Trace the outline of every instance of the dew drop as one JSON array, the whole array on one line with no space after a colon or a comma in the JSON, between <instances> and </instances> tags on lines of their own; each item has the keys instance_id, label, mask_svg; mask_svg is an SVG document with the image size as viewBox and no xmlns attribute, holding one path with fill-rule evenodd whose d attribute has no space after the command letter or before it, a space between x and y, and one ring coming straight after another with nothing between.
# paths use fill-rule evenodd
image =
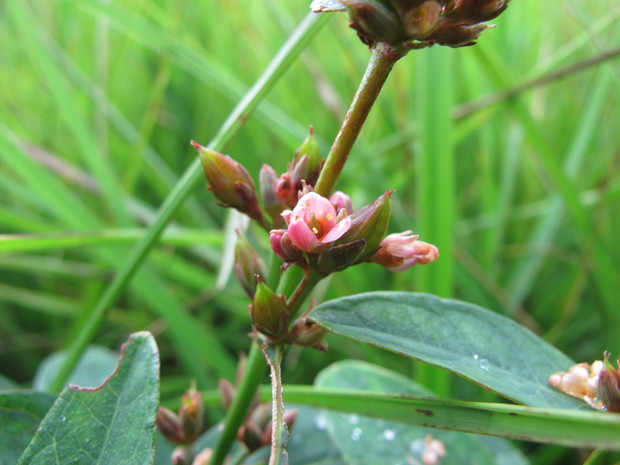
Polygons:
<instances>
[{"instance_id":1,"label":"dew drop","mask_svg":"<svg viewBox=\"0 0 620 465\"><path fill-rule=\"evenodd\" d=\"M395 439L396 438L396 434L393 430L387 429L383 431L383 438L387 441L391 441Z\"/></svg>"},{"instance_id":2,"label":"dew drop","mask_svg":"<svg viewBox=\"0 0 620 465\"><path fill-rule=\"evenodd\" d=\"M413 455L419 455L423 452L425 444L424 439L416 439L409 444L409 452Z\"/></svg>"},{"instance_id":3,"label":"dew drop","mask_svg":"<svg viewBox=\"0 0 620 465\"><path fill-rule=\"evenodd\" d=\"M482 370L487 371L491 370L490 369L490 363L488 360L483 358L479 360L479 366Z\"/></svg>"},{"instance_id":4,"label":"dew drop","mask_svg":"<svg viewBox=\"0 0 620 465\"><path fill-rule=\"evenodd\" d=\"M319 430L323 431L327 429L327 420L325 416L326 415L320 414L315 417L315 424L318 430Z\"/></svg>"},{"instance_id":5,"label":"dew drop","mask_svg":"<svg viewBox=\"0 0 620 465\"><path fill-rule=\"evenodd\" d=\"M478 360L479 359L479 355L478 354L474 354L473 356L474 360Z\"/></svg>"},{"instance_id":6,"label":"dew drop","mask_svg":"<svg viewBox=\"0 0 620 465\"><path fill-rule=\"evenodd\" d=\"M359 423L359 416L355 414L353 414L348 417L348 421L351 425L355 425Z\"/></svg>"},{"instance_id":7,"label":"dew drop","mask_svg":"<svg viewBox=\"0 0 620 465\"><path fill-rule=\"evenodd\" d=\"M358 441L362 435L362 429L358 427L357 427L355 428L354 428L352 433L351 438L353 441Z\"/></svg>"},{"instance_id":8,"label":"dew drop","mask_svg":"<svg viewBox=\"0 0 620 465\"><path fill-rule=\"evenodd\" d=\"M61 419L62 424L63 423L66 421L66 417L65 416L61 416L60 421Z\"/></svg>"}]
</instances>

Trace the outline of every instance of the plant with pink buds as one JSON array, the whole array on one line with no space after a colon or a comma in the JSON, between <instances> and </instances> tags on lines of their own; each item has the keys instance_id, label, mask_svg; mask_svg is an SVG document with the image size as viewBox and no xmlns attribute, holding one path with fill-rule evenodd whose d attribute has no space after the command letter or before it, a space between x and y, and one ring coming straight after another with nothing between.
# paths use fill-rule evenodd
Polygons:
<instances>
[{"instance_id":1,"label":"plant with pink buds","mask_svg":"<svg viewBox=\"0 0 620 465\"><path fill-rule=\"evenodd\" d=\"M439 257L438 249L433 245L417 240L419 236L414 234L409 230L403 232L388 235L381 243L379 249L370 259L371 262L376 263L386 268L391 271L404 271L416 264L424 265L434 261Z\"/></svg>"}]
</instances>

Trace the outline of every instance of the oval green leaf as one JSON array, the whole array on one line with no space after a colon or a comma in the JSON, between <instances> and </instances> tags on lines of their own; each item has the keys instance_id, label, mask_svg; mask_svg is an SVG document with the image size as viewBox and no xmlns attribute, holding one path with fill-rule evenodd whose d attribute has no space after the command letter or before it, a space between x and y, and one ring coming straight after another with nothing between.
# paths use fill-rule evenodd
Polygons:
<instances>
[{"instance_id":1,"label":"oval green leaf","mask_svg":"<svg viewBox=\"0 0 620 465\"><path fill-rule=\"evenodd\" d=\"M159 386L159 358L154 338L149 332L134 333L121 350L121 357L116 372L98 388L86 389L70 386L64 389L42 422L37 433L19 460L18 465L58 465L96 463L100 465L141 465L153 463L156 439L155 418L158 408Z\"/></svg>"},{"instance_id":2,"label":"oval green leaf","mask_svg":"<svg viewBox=\"0 0 620 465\"><path fill-rule=\"evenodd\" d=\"M547 379L552 373L566 369L574 363L571 359L514 321L478 306L450 299L443 299L427 294L399 292L372 292L334 300L323 303L312 311L311 318L333 332L356 340L378 346L451 371L516 402L536 407L579 408L585 404L550 387Z\"/></svg>"}]
</instances>

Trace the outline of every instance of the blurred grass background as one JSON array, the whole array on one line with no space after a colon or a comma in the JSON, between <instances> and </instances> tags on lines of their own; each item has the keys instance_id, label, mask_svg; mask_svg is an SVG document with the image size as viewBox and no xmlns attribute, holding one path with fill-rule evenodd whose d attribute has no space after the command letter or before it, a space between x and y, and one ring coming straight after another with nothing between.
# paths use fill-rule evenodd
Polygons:
<instances>
[{"instance_id":1,"label":"blurred grass background","mask_svg":"<svg viewBox=\"0 0 620 465\"><path fill-rule=\"evenodd\" d=\"M359 266L332 277L316 298L328 298L383 289L427 291L473 302L517 319L576 360L600 358L605 348L620 356L620 243L615 235L620 228L620 60L620 7L612 0L598 2L515 0L475 47L416 51L398 63L366 125L337 187L348 192L359 207L391 188L396 189L390 233L410 229L441 248L442 256L438 263L394 275L373 265ZM75 328L99 296L134 243L143 234L160 204L196 155L188 140L209 141L248 87L252 85L308 9L307 3L276 0L260 2L193 0L6 0L0 4L0 282L0 374L27 386L44 356L67 346ZM227 214L201 186L188 201L99 330L95 343L115 348L134 330L148 329L157 335L162 355L162 393L165 398L183 389L192 374L186 369L190 348L200 343L208 371L199 375L202 388L214 388L216 377L233 375L238 352L249 348L247 300L232 277L222 288L216 285L227 236L223 229ZM326 155L364 69L369 53L348 27L346 16L336 13L225 150L256 175L263 162L282 172L312 124ZM285 368L288 382L308 382L331 361L348 357L365 359L411 375L413 365L400 357L332 337L329 354L292 350ZM186 341L175 314L196 326L200 341ZM477 389L458 381L451 394L466 398L481 396ZM427 376L439 391L450 389L431 372ZM267 244L260 233L254 240Z\"/></svg>"}]
</instances>

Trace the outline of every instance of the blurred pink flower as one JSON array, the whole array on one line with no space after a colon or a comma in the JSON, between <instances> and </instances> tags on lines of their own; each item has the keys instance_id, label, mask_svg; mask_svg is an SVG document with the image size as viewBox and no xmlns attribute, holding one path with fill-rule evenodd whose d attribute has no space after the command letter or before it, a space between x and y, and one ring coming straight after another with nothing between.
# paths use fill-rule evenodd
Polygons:
<instances>
[{"instance_id":1,"label":"blurred pink flower","mask_svg":"<svg viewBox=\"0 0 620 465\"><path fill-rule=\"evenodd\" d=\"M351 226L351 220L344 208L337 214L335 208L329 200L312 191L302 196L293 210L286 210L282 215L288 226L287 234L293 244L301 250L310 253L319 253L327 249L331 243L340 238Z\"/></svg>"},{"instance_id":2,"label":"blurred pink flower","mask_svg":"<svg viewBox=\"0 0 620 465\"><path fill-rule=\"evenodd\" d=\"M369 260L386 268L391 271L403 271L416 264L426 264L436 260L439 255L438 249L433 245L417 240L419 236L412 234L411 230L399 233L391 234L383 239L378 250Z\"/></svg>"}]
</instances>

